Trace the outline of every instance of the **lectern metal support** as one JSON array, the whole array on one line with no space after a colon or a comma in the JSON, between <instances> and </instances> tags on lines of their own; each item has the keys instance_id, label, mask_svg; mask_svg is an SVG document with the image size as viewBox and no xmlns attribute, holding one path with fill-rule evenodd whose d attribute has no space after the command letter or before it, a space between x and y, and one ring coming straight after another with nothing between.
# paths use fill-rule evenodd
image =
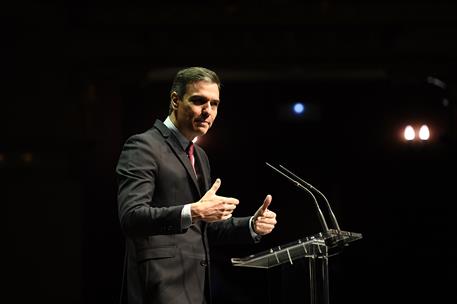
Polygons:
<instances>
[{"instance_id":1,"label":"lectern metal support","mask_svg":"<svg viewBox=\"0 0 457 304\"><path fill-rule=\"evenodd\" d=\"M309 277L310 293L310 302L311 304L315 304L316 303L317 295L317 290L315 282L316 282L316 258L314 257L310 257L308 261L309 263L309 273L310 279Z\"/></svg>"},{"instance_id":2,"label":"lectern metal support","mask_svg":"<svg viewBox=\"0 0 457 304\"><path fill-rule=\"evenodd\" d=\"M328 259L327 255L322 257L322 266L323 294L323 303L325 304L329 304L329 283L328 264Z\"/></svg>"}]
</instances>

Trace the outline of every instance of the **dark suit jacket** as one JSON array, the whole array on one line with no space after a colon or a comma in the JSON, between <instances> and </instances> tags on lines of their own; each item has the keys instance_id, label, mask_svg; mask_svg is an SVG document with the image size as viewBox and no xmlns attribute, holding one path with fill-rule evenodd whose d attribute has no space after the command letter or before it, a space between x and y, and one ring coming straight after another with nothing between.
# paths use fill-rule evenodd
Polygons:
<instances>
[{"instance_id":1,"label":"dark suit jacket","mask_svg":"<svg viewBox=\"0 0 457 304\"><path fill-rule=\"evenodd\" d=\"M116 169L119 183L118 208L120 223L126 237L126 266L127 296L130 304L188 304L202 304L204 295L205 278L209 273L209 263L208 240L220 240L235 239L241 242L253 242L248 226L249 218L232 218L228 220L207 224L203 222L197 222L187 229L181 229L181 211L185 204L198 201L211 185L209 158L200 146L196 145L194 154L199 175L198 182L187 156L177 139L161 121L157 120L152 128L144 133L132 136L126 141Z\"/></svg>"}]
</instances>

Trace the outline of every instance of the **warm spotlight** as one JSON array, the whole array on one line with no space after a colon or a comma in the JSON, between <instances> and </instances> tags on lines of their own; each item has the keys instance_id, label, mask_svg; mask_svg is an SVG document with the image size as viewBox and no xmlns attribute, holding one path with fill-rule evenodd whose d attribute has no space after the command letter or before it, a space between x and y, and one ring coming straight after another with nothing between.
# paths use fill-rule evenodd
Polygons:
<instances>
[{"instance_id":1,"label":"warm spotlight","mask_svg":"<svg viewBox=\"0 0 457 304\"><path fill-rule=\"evenodd\" d=\"M425 124L421 126L419 132L419 138L424 141L429 139L430 137L430 131L427 125L426 126Z\"/></svg>"},{"instance_id":2,"label":"warm spotlight","mask_svg":"<svg viewBox=\"0 0 457 304\"><path fill-rule=\"evenodd\" d=\"M404 137L407 141L411 141L414 140L415 136L415 132L413 127L411 125L407 125L404 130Z\"/></svg>"}]
</instances>

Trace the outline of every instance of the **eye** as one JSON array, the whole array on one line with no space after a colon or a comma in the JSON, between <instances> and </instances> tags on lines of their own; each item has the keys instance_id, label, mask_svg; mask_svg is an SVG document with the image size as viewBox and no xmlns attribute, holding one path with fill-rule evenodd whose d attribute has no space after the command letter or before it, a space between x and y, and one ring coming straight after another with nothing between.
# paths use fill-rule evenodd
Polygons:
<instances>
[{"instance_id":1,"label":"eye","mask_svg":"<svg viewBox=\"0 0 457 304\"><path fill-rule=\"evenodd\" d=\"M189 102L190 100L193 104L197 105L201 105L207 102L207 99L205 97L201 96L193 96L189 98Z\"/></svg>"}]
</instances>

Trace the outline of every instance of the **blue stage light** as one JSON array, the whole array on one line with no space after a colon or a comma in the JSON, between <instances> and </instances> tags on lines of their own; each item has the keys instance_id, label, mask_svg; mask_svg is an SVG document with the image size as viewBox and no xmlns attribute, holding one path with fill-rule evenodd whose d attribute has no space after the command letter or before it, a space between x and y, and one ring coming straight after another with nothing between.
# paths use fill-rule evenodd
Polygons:
<instances>
[{"instance_id":1,"label":"blue stage light","mask_svg":"<svg viewBox=\"0 0 457 304\"><path fill-rule=\"evenodd\" d=\"M293 109L294 113L298 115L302 115L305 111L306 110L304 104L300 102L298 102L293 105Z\"/></svg>"}]
</instances>

